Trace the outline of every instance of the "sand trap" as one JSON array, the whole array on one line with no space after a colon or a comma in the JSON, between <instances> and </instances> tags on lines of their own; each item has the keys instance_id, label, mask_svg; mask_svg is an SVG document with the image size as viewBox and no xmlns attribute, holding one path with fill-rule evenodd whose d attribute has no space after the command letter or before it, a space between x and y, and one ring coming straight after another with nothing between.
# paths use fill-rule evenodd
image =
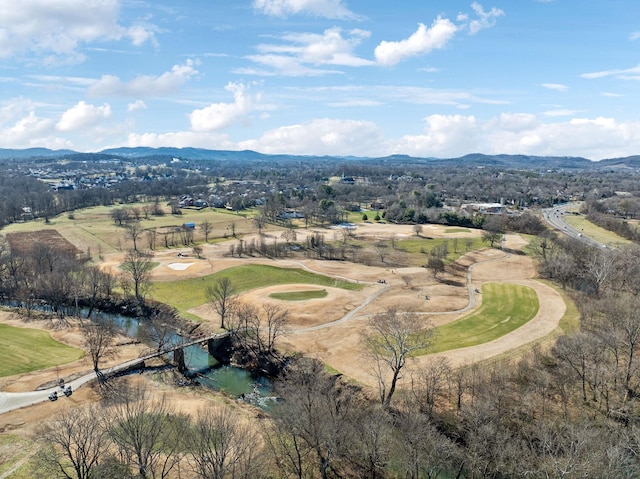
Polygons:
<instances>
[{"instance_id":1,"label":"sand trap","mask_svg":"<svg viewBox=\"0 0 640 479\"><path fill-rule=\"evenodd\" d=\"M167 265L170 269L179 271L183 271L196 263L171 263Z\"/></svg>"}]
</instances>

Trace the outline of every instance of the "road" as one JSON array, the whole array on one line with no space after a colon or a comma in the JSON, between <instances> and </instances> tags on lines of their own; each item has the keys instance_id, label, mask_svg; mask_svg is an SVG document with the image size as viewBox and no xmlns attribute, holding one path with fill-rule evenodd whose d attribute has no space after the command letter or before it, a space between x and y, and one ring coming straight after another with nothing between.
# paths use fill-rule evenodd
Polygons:
<instances>
[{"instance_id":1,"label":"road","mask_svg":"<svg viewBox=\"0 0 640 479\"><path fill-rule=\"evenodd\" d=\"M49 400L49 395L56 390L61 401L65 399L62 388L56 386L47 389L23 392L0 392L0 414L1 414ZM201 338L167 348L160 351L156 351L141 357L130 360L102 371L106 377L129 369L139 364L142 365L146 360L170 353L177 349L181 349L193 345L203 343L211 339L218 339L228 336L230 332L224 332ZM65 386L70 386L74 391L85 384L96 379L96 375L94 371L74 380L65 383Z\"/></svg>"},{"instance_id":2,"label":"road","mask_svg":"<svg viewBox=\"0 0 640 479\"><path fill-rule=\"evenodd\" d=\"M585 236L582 232L577 230L564 221L564 216L568 214L570 210L575 210L578 204L579 203L564 203L553 207L542 210L544 220L553 228L571 237L591 246L602 248L607 248L606 245L597 241L592 238Z\"/></svg>"}]
</instances>

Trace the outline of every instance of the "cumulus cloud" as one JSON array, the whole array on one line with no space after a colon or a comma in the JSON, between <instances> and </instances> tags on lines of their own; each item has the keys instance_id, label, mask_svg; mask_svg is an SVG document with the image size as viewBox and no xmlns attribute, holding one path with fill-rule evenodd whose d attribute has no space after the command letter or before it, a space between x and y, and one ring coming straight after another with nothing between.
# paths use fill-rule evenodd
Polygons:
<instances>
[{"instance_id":1,"label":"cumulus cloud","mask_svg":"<svg viewBox=\"0 0 640 479\"><path fill-rule=\"evenodd\" d=\"M316 119L306 123L286 126L265 132L259 139L243 141L239 145L240 149L251 149L267 153L313 154L320 155L350 155L356 153L362 156L379 150L384 139L381 131L375 123L367 121L329 119Z\"/></svg>"},{"instance_id":2,"label":"cumulus cloud","mask_svg":"<svg viewBox=\"0 0 640 479\"><path fill-rule=\"evenodd\" d=\"M106 104L99 106L88 104L84 101L80 101L75 105L64 112L56 125L57 130L65 132L69 132L96 125L103 120L108 119L111 115L111 109L110 105Z\"/></svg>"},{"instance_id":3,"label":"cumulus cloud","mask_svg":"<svg viewBox=\"0 0 640 479\"><path fill-rule=\"evenodd\" d=\"M338 26L325 30L322 34L306 33L292 33L281 36L282 44L262 44L257 46L258 54L247 56L248 59L281 74L291 76L307 76L331 73L337 73L337 70L324 68L324 66L347 66L356 67L373 64L372 61L360 58L354 55L353 51L362 41L370 36L370 32L359 29L354 29L344 33Z\"/></svg>"},{"instance_id":4,"label":"cumulus cloud","mask_svg":"<svg viewBox=\"0 0 640 479\"><path fill-rule=\"evenodd\" d=\"M251 95L248 91L248 86L243 84L230 82L226 85L225 89L233 94L234 99L234 103L214 103L202 109L194 110L190 115L191 126L194 131L199 132L208 132L223 129L241 118L245 118L251 111L260 107L261 94Z\"/></svg>"},{"instance_id":5,"label":"cumulus cloud","mask_svg":"<svg viewBox=\"0 0 640 479\"><path fill-rule=\"evenodd\" d=\"M393 151L419 156L457 157L472 152L481 152L489 154L517 154L571 156L582 156L594 160L624 156L640 149L640 122L620 122L611 118L574 118L564 121L546 123L541 121L534 115L518 113L505 113L499 116L485 120L480 120L473 116L453 115L432 115L425 118L425 129L422 134L405 136L393 143L391 147Z\"/></svg>"},{"instance_id":6,"label":"cumulus cloud","mask_svg":"<svg viewBox=\"0 0 640 479\"><path fill-rule=\"evenodd\" d=\"M377 60L380 64L387 66L392 66L409 57L427 54L433 50L445 47L458 30L457 26L449 20L444 18L438 17L429 28L420 23L417 31L408 38L400 41L382 41L375 49L374 53Z\"/></svg>"},{"instance_id":7,"label":"cumulus cloud","mask_svg":"<svg viewBox=\"0 0 640 479\"><path fill-rule=\"evenodd\" d=\"M541 84L541 86L546 89L562 92L568 91L569 87L563 84L553 83L545 83Z\"/></svg>"},{"instance_id":8,"label":"cumulus cloud","mask_svg":"<svg viewBox=\"0 0 640 479\"><path fill-rule=\"evenodd\" d=\"M141 100L135 100L137 101L128 104L127 106L127 110L128 112L132 112L140 110L144 110L148 108L145 102Z\"/></svg>"},{"instance_id":9,"label":"cumulus cloud","mask_svg":"<svg viewBox=\"0 0 640 479\"><path fill-rule=\"evenodd\" d=\"M22 0L11 3L10 7L0 9L0 57L10 57L22 52L29 51L38 55L70 58L74 61L80 61L84 58L77 50L79 46L97 41L128 39L136 46L148 41L155 41L153 26L139 24L127 26L121 25L118 20L120 0L94 0L90 2L83 0L58 0L54 1L32 0Z\"/></svg>"},{"instance_id":10,"label":"cumulus cloud","mask_svg":"<svg viewBox=\"0 0 640 479\"><path fill-rule=\"evenodd\" d=\"M110 75L104 75L87 89L89 94L96 97L103 96L146 97L163 95L177 91L190 78L198 73L194 66L194 60L188 60L184 65L174 65L171 71L166 72L159 76L147 75L141 75L128 82L124 82L116 76Z\"/></svg>"},{"instance_id":11,"label":"cumulus cloud","mask_svg":"<svg viewBox=\"0 0 640 479\"><path fill-rule=\"evenodd\" d=\"M360 19L361 17L352 12L344 3L342 0L254 0L253 5L256 10L267 15L281 17L285 17L290 15L305 14L331 19Z\"/></svg>"}]
</instances>

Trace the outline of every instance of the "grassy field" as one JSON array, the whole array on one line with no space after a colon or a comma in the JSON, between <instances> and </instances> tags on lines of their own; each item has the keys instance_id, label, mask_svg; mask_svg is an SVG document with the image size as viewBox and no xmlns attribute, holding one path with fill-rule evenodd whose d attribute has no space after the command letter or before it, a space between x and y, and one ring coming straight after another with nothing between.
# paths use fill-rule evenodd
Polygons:
<instances>
[{"instance_id":1,"label":"grassy field","mask_svg":"<svg viewBox=\"0 0 640 479\"><path fill-rule=\"evenodd\" d=\"M301 301L306 300L323 298L329 295L326 290L307 290L305 291L294 291L278 293L273 293L269 295L269 297L280 300L289 301Z\"/></svg>"},{"instance_id":2,"label":"grassy field","mask_svg":"<svg viewBox=\"0 0 640 479\"><path fill-rule=\"evenodd\" d=\"M631 241L603 228L599 227L587 220L585 216L581 215L564 214L563 218L567 224L568 224L585 235L601 243L608 244L630 244Z\"/></svg>"},{"instance_id":3,"label":"grassy field","mask_svg":"<svg viewBox=\"0 0 640 479\"><path fill-rule=\"evenodd\" d=\"M434 343L428 348L428 353L434 353L482 344L498 338L520 327L533 318L539 309L539 305L537 295L533 289L525 286L503 283L490 283L483 286L482 291L483 297L482 304L478 311L456 321L437 328Z\"/></svg>"},{"instance_id":4,"label":"grassy field","mask_svg":"<svg viewBox=\"0 0 640 479\"><path fill-rule=\"evenodd\" d=\"M456 260L461 256L469 251L483 248L488 245L483 242L481 238L469 238L470 241L468 249L467 247L466 238L457 238L457 247L453 248L455 243L453 238L428 238L415 236L407 239L402 239L398 241L398 249L402 250L408 253L415 254L423 254L425 264L428 255L432 249L443 246L442 245L447 244L449 253L446 260L448 262L452 262Z\"/></svg>"},{"instance_id":5,"label":"grassy field","mask_svg":"<svg viewBox=\"0 0 640 479\"><path fill-rule=\"evenodd\" d=\"M12 327L7 325L0 324L0 377L5 377L72 362L84 356L84 352L79 349L69 347L52 339L48 332L34 329Z\"/></svg>"},{"instance_id":6,"label":"grassy field","mask_svg":"<svg viewBox=\"0 0 640 479\"><path fill-rule=\"evenodd\" d=\"M13 467L22 459L29 450L32 445L28 440L13 434L0 434L0 476ZM17 476L11 475L12 478Z\"/></svg>"},{"instance_id":7,"label":"grassy field","mask_svg":"<svg viewBox=\"0 0 640 479\"><path fill-rule=\"evenodd\" d=\"M71 219L68 214L62 214L51 219L49 223L39 220L12 224L3 228L3 233L55 229L71 243L84 252L90 250L93 255L102 253L107 254L132 248L132 241L126 237L124 228L117 227L110 216L114 209L125 208L142 208L142 203L133 204L93 207L74 211ZM218 209L205 208L201 210L183 209L181 215L152 216L145 220L141 220L141 225L145 228L165 228L171 226L178 226L188 222L195 222L197 226L206 220L212 224L212 231L209 238L212 243L217 238L232 235L231 224L234 223L237 236L255 229L251 218L257 213L253 210L244 211L240 214ZM195 241L203 241L202 233L196 228ZM143 236L139 244L142 249L147 248L147 239ZM161 238L155 239L159 248L163 246Z\"/></svg>"},{"instance_id":8,"label":"grassy field","mask_svg":"<svg viewBox=\"0 0 640 479\"><path fill-rule=\"evenodd\" d=\"M179 281L154 283L151 294L154 299L174 306L186 317L188 309L207 303L206 288L220 278L227 277L231 280L237 292L241 292L263 287L282 284L308 284L326 287L336 287L349 290L360 290L364 285L335 279L296 268L282 268L266 265L244 265L236 267L229 268L209 276Z\"/></svg>"}]
</instances>

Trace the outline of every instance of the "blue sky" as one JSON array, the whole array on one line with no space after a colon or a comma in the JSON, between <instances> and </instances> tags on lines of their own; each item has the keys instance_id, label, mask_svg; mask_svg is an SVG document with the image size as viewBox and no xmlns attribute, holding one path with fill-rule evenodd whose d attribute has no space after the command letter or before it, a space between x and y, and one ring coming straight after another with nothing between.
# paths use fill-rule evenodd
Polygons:
<instances>
[{"instance_id":1,"label":"blue sky","mask_svg":"<svg viewBox=\"0 0 640 479\"><path fill-rule=\"evenodd\" d=\"M266 153L373 156L396 154L447 158L472 153L583 156L594 160L640 154L640 7L635 0L485 0L481 2L450 0L127 0L0 0L0 55L0 148L48 147L92 151L119 146L167 146L238 150L250 149Z\"/></svg>"}]
</instances>

